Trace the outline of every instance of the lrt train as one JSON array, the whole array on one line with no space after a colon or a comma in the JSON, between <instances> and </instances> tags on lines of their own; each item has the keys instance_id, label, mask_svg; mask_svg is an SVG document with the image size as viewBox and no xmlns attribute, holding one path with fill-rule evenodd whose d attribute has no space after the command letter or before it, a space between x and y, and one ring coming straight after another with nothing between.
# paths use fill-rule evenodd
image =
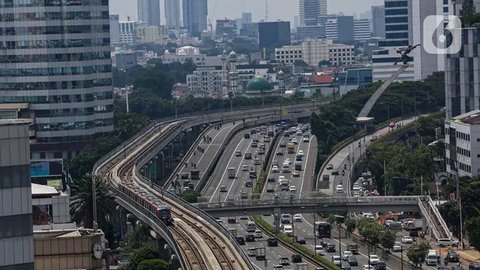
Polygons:
<instances>
[{"instance_id":1,"label":"lrt train","mask_svg":"<svg viewBox=\"0 0 480 270\"><path fill-rule=\"evenodd\" d=\"M171 210L169 206L164 204L154 196L145 190L139 187L132 183L123 182L118 185L119 190L128 197L140 205L148 211L153 214L161 220L167 225L173 225L173 219L171 214Z\"/></svg>"}]
</instances>

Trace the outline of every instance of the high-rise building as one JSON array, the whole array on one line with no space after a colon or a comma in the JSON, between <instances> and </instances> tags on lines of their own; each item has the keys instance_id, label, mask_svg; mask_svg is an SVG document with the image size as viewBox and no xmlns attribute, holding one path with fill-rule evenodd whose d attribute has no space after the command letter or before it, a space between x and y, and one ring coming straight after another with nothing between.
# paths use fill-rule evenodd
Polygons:
<instances>
[{"instance_id":1,"label":"high-rise building","mask_svg":"<svg viewBox=\"0 0 480 270\"><path fill-rule=\"evenodd\" d=\"M120 31L120 43L125 45L129 45L131 46L136 44L136 25L137 23L133 21L120 21L119 25Z\"/></svg>"},{"instance_id":2,"label":"high-rise building","mask_svg":"<svg viewBox=\"0 0 480 270\"><path fill-rule=\"evenodd\" d=\"M354 40L354 20L353 16L344 16L340 15L326 20L325 25L326 38L335 42L340 43L346 43L351 44Z\"/></svg>"},{"instance_id":3,"label":"high-rise building","mask_svg":"<svg viewBox=\"0 0 480 270\"><path fill-rule=\"evenodd\" d=\"M327 16L327 0L299 0L299 8L300 26L318 25L320 16Z\"/></svg>"},{"instance_id":4,"label":"high-rise building","mask_svg":"<svg viewBox=\"0 0 480 270\"><path fill-rule=\"evenodd\" d=\"M32 197L31 192L30 169L29 130L30 120L25 120L0 120L0 192L2 201L0 204L0 269L30 270L34 270L33 218L32 217Z\"/></svg>"},{"instance_id":5,"label":"high-rise building","mask_svg":"<svg viewBox=\"0 0 480 270\"><path fill-rule=\"evenodd\" d=\"M137 0L137 4L138 20L149 25L155 25L160 26L160 0Z\"/></svg>"},{"instance_id":6,"label":"high-rise building","mask_svg":"<svg viewBox=\"0 0 480 270\"><path fill-rule=\"evenodd\" d=\"M242 14L242 18L241 22L243 24L241 25L246 24L252 23L252 13L250 12L243 12Z\"/></svg>"},{"instance_id":7,"label":"high-rise building","mask_svg":"<svg viewBox=\"0 0 480 270\"><path fill-rule=\"evenodd\" d=\"M280 21L274 22L261 22L258 24L259 38L259 45L260 49L264 51L266 58L270 58L273 54L275 48L278 48L291 43L290 30L290 22Z\"/></svg>"},{"instance_id":8,"label":"high-rise building","mask_svg":"<svg viewBox=\"0 0 480 270\"><path fill-rule=\"evenodd\" d=\"M176 30L180 29L181 25L181 20L180 22L181 16L181 12L180 1L182 0L164 0L166 25L169 29L176 29Z\"/></svg>"},{"instance_id":9,"label":"high-rise building","mask_svg":"<svg viewBox=\"0 0 480 270\"><path fill-rule=\"evenodd\" d=\"M365 41L371 39L371 28L370 26L371 24L369 19L357 19L355 20L354 21L354 41Z\"/></svg>"},{"instance_id":10,"label":"high-rise building","mask_svg":"<svg viewBox=\"0 0 480 270\"><path fill-rule=\"evenodd\" d=\"M121 43L120 42L120 32L119 15L111 15L109 16L110 22L110 42L112 45Z\"/></svg>"},{"instance_id":11,"label":"high-rise building","mask_svg":"<svg viewBox=\"0 0 480 270\"><path fill-rule=\"evenodd\" d=\"M430 1L416 0L385 0L385 39L379 43L381 50L375 52L372 58L373 66L373 81L387 80L399 68L393 64L399 60L400 56L397 52L398 48L405 47L409 45L423 44L423 36L430 33L424 33L423 24L425 19L431 15L448 15L451 10L451 0L434 0ZM422 46L411 52L413 59L409 64L410 66L396 79L400 81L409 80L422 80L436 71L441 71L445 69L444 59L444 55L427 53ZM437 34L444 33L440 29Z\"/></svg>"},{"instance_id":12,"label":"high-rise building","mask_svg":"<svg viewBox=\"0 0 480 270\"><path fill-rule=\"evenodd\" d=\"M208 4L208 0L183 0L183 22L184 26L192 36L200 36L201 32L208 29L207 28Z\"/></svg>"},{"instance_id":13,"label":"high-rise building","mask_svg":"<svg viewBox=\"0 0 480 270\"><path fill-rule=\"evenodd\" d=\"M381 38L385 38L385 7L383 6L372 6L371 10L372 16L372 36L375 37Z\"/></svg>"},{"instance_id":14,"label":"high-rise building","mask_svg":"<svg viewBox=\"0 0 480 270\"><path fill-rule=\"evenodd\" d=\"M110 48L109 17L108 1L30 1L26 2L4 1L0 13L1 18L10 18L0 21L0 47L3 51L0 55L0 103L27 103L34 119L33 128L37 136L30 147L33 159L70 158L89 143L113 130L113 97ZM79 10L88 16L78 15ZM35 10L35 16L30 16L32 10Z\"/></svg>"},{"instance_id":15,"label":"high-rise building","mask_svg":"<svg viewBox=\"0 0 480 270\"><path fill-rule=\"evenodd\" d=\"M236 24L234 20L226 19L216 20L216 36L220 38L225 37L232 38L237 35L236 34Z\"/></svg>"}]
</instances>

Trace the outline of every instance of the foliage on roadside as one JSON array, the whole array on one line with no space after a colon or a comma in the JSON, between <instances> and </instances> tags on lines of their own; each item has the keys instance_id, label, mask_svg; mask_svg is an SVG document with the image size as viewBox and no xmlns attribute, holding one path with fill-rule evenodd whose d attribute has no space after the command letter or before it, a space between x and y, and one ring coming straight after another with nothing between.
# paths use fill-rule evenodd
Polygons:
<instances>
[{"instance_id":1,"label":"foliage on roadside","mask_svg":"<svg viewBox=\"0 0 480 270\"><path fill-rule=\"evenodd\" d=\"M180 195L180 197L189 203L196 203L198 202L198 198L202 195L200 193L194 190L190 189L183 191Z\"/></svg>"},{"instance_id":2,"label":"foliage on roadside","mask_svg":"<svg viewBox=\"0 0 480 270\"><path fill-rule=\"evenodd\" d=\"M425 242L420 242L409 247L407 250L406 254L410 261L417 267L421 268L421 267L424 262L430 248L429 244Z\"/></svg>"}]
</instances>

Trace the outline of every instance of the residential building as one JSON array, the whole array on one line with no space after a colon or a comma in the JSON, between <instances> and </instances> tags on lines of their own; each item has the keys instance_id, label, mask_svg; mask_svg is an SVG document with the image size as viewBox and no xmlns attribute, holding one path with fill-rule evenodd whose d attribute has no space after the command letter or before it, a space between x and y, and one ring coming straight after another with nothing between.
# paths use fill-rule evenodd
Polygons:
<instances>
[{"instance_id":1,"label":"residential building","mask_svg":"<svg viewBox=\"0 0 480 270\"><path fill-rule=\"evenodd\" d=\"M325 28L326 38L333 41L337 43L349 44L353 44L354 40L354 20L353 16L343 16L339 16L333 17L328 18L325 23Z\"/></svg>"},{"instance_id":2,"label":"residential building","mask_svg":"<svg viewBox=\"0 0 480 270\"><path fill-rule=\"evenodd\" d=\"M110 35L110 41L111 45L115 45L120 43L120 30L119 15L109 15Z\"/></svg>"},{"instance_id":3,"label":"residential building","mask_svg":"<svg viewBox=\"0 0 480 270\"><path fill-rule=\"evenodd\" d=\"M160 0L137 0L137 4L138 20L148 25L155 25L160 26Z\"/></svg>"},{"instance_id":4,"label":"residential building","mask_svg":"<svg viewBox=\"0 0 480 270\"><path fill-rule=\"evenodd\" d=\"M172 29L179 30L181 27L181 8L180 4L181 0L164 0L164 4L165 14L166 25L168 29Z\"/></svg>"},{"instance_id":5,"label":"residential building","mask_svg":"<svg viewBox=\"0 0 480 270\"><path fill-rule=\"evenodd\" d=\"M297 61L303 61L302 45L290 45L288 46L284 46L280 48L275 48L275 60L281 63L288 64L293 64Z\"/></svg>"},{"instance_id":6,"label":"residential building","mask_svg":"<svg viewBox=\"0 0 480 270\"><path fill-rule=\"evenodd\" d=\"M274 22L262 22L258 23L259 43L260 49L264 51L264 57L269 60L271 56L274 52L274 49L287 45L291 44L290 35L290 22L280 21Z\"/></svg>"},{"instance_id":7,"label":"residential building","mask_svg":"<svg viewBox=\"0 0 480 270\"><path fill-rule=\"evenodd\" d=\"M461 176L478 177L480 174L480 110L477 109L472 111L459 115L447 120L445 124L445 137L446 159L446 169L449 176L454 177L463 177Z\"/></svg>"},{"instance_id":8,"label":"residential building","mask_svg":"<svg viewBox=\"0 0 480 270\"><path fill-rule=\"evenodd\" d=\"M254 22L250 23L244 24L240 30L240 36L244 36L252 38L255 38L257 41L259 37L259 27L258 23L252 23Z\"/></svg>"},{"instance_id":9,"label":"residential building","mask_svg":"<svg viewBox=\"0 0 480 270\"><path fill-rule=\"evenodd\" d=\"M393 64L401 58L397 51L399 48L423 43L423 35L429 33L424 33L423 26L424 21L428 16L441 14L448 15L451 10L451 0L434 0L430 1L416 0L385 0L385 39L379 43L381 49L372 55L373 69L373 81L387 80L399 67ZM438 54L428 54L422 46L411 52L413 59L409 64L409 67L398 77L397 81L414 80L422 80L436 71L441 71L445 70L444 55ZM439 30L436 35L440 35L444 31Z\"/></svg>"},{"instance_id":10,"label":"residential building","mask_svg":"<svg viewBox=\"0 0 480 270\"><path fill-rule=\"evenodd\" d=\"M199 67L191 74L187 75L187 84L190 94L197 97L215 97L219 98L227 94L228 82L228 74L227 70L221 68L221 66L215 67Z\"/></svg>"},{"instance_id":11,"label":"residential building","mask_svg":"<svg viewBox=\"0 0 480 270\"><path fill-rule=\"evenodd\" d=\"M207 28L208 4L208 0L182 0L183 7L183 24L184 26L192 36L200 36L201 32L208 29Z\"/></svg>"},{"instance_id":12,"label":"residential building","mask_svg":"<svg viewBox=\"0 0 480 270\"><path fill-rule=\"evenodd\" d=\"M68 160L97 139L113 131L113 104L111 63L108 1L75 1L75 5L64 5L57 1L6 1L0 10L0 18L11 18L0 22L0 46L2 50L0 57L0 103L29 103L29 109L34 118L35 139L31 145L31 154L33 159L63 158ZM88 15L80 19L70 14L77 14L79 10ZM52 15L52 10L60 10L56 5L61 5L61 11ZM30 16L33 9L36 16ZM23 33L15 35L11 33Z\"/></svg>"},{"instance_id":13,"label":"residential building","mask_svg":"<svg viewBox=\"0 0 480 270\"><path fill-rule=\"evenodd\" d=\"M332 40L325 40L316 39L312 40L307 40L302 42L302 46L303 60L305 62L310 66L317 66L322 61L330 60L330 47L332 44Z\"/></svg>"},{"instance_id":14,"label":"residential building","mask_svg":"<svg viewBox=\"0 0 480 270\"><path fill-rule=\"evenodd\" d=\"M299 20L300 26L304 26L317 25L319 24L319 17L327 15L327 0L299 0Z\"/></svg>"},{"instance_id":15,"label":"residential building","mask_svg":"<svg viewBox=\"0 0 480 270\"><path fill-rule=\"evenodd\" d=\"M383 6L372 6L371 10L372 16L372 36L375 37L381 38L385 38L385 7Z\"/></svg>"},{"instance_id":16,"label":"residential building","mask_svg":"<svg viewBox=\"0 0 480 270\"><path fill-rule=\"evenodd\" d=\"M368 19L356 19L358 20L354 20L354 40L355 42L366 41L371 39L371 21Z\"/></svg>"},{"instance_id":17,"label":"residential building","mask_svg":"<svg viewBox=\"0 0 480 270\"><path fill-rule=\"evenodd\" d=\"M330 57L329 62L330 60L331 65L338 66L346 66L353 65L355 62L355 53L354 46L352 45L337 44L333 44L329 46L329 53Z\"/></svg>"},{"instance_id":18,"label":"residential building","mask_svg":"<svg viewBox=\"0 0 480 270\"><path fill-rule=\"evenodd\" d=\"M18 119L13 120L0 120L0 192L2 201L0 204L0 269L30 270L34 270L34 255L31 188L30 175L30 168L29 131L30 120Z\"/></svg>"},{"instance_id":19,"label":"residential building","mask_svg":"<svg viewBox=\"0 0 480 270\"><path fill-rule=\"evenodd\" d=\"M297 61L303 61L310 66L317 66L322 61L329 61L333 65L351 65L355 63L355 59L354 55L355 53L353 45L333 44L331 40L308 40L299 45L290 45L275 49L275 60L278 62L289 65L293 64Z\"/></svg>"},{"instance_id":20,"label":"residential building","mask_svg":"<svg viewBox=\"0 0 480 270\"><path fill-rule=\"evenodd\" d=\"M242 15L241 21L242 25L252 23L252 13L250 12L243 12Z\"/></svg>"},{"instance_id":21,"label":"residential building","mask_svg":"<svg viewBox=\"0 0 480 270\"><path fill-rule=\"evenodd\" d=\"M447 108L446 115L448 119L468 112L473 110L480 109L480 81L478 80L480 60L480 56L477 52L479 48L480 40L480 28L474 27L462 29L463 45L461 52L454 54L447 54L445 64L445 70L446 108Z\"/></svg>"},{"instance_id":22,"label":"residential building","mask_svg":"<svg viewBox=\"0 0 480 270\"><path fill-rule=\"evenodd\" d=\"M168 30L166 26L148 25L144 23L141 23L135 26L135 32L136 44L149 43L151 43L158 42L167 37L168 37Z\"/></svg>"},{"instance_id":23,"label":"residential building","mask_svg":"<svg viewBox=\"0 0 480 270\"><path fill-rule=\"evenodd\" d=\"M120 21L119 25L120 27L120 43L125 45L129 45L132 46L136 44L136 33L135 29L137 23L133 21Z\"/></svg>"}]
</instances>

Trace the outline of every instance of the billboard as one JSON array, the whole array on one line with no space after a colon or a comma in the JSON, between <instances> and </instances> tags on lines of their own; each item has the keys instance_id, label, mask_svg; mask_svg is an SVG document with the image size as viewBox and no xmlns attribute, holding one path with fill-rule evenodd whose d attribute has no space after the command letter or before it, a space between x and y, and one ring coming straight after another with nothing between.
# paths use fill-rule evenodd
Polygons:
<instances>
[{"instance_id":1,"label":"billboard","mask_svg":"<svg viewBox=\"0 0 480 270\"><path fill-rule=\"evenodd\" d=\"M31 161L30 164L31 177L35 177L56 176L62 176L63 172L63 160L61 159L55 159L53 160L45 160Z\"/></svg>"}]
</instances>

